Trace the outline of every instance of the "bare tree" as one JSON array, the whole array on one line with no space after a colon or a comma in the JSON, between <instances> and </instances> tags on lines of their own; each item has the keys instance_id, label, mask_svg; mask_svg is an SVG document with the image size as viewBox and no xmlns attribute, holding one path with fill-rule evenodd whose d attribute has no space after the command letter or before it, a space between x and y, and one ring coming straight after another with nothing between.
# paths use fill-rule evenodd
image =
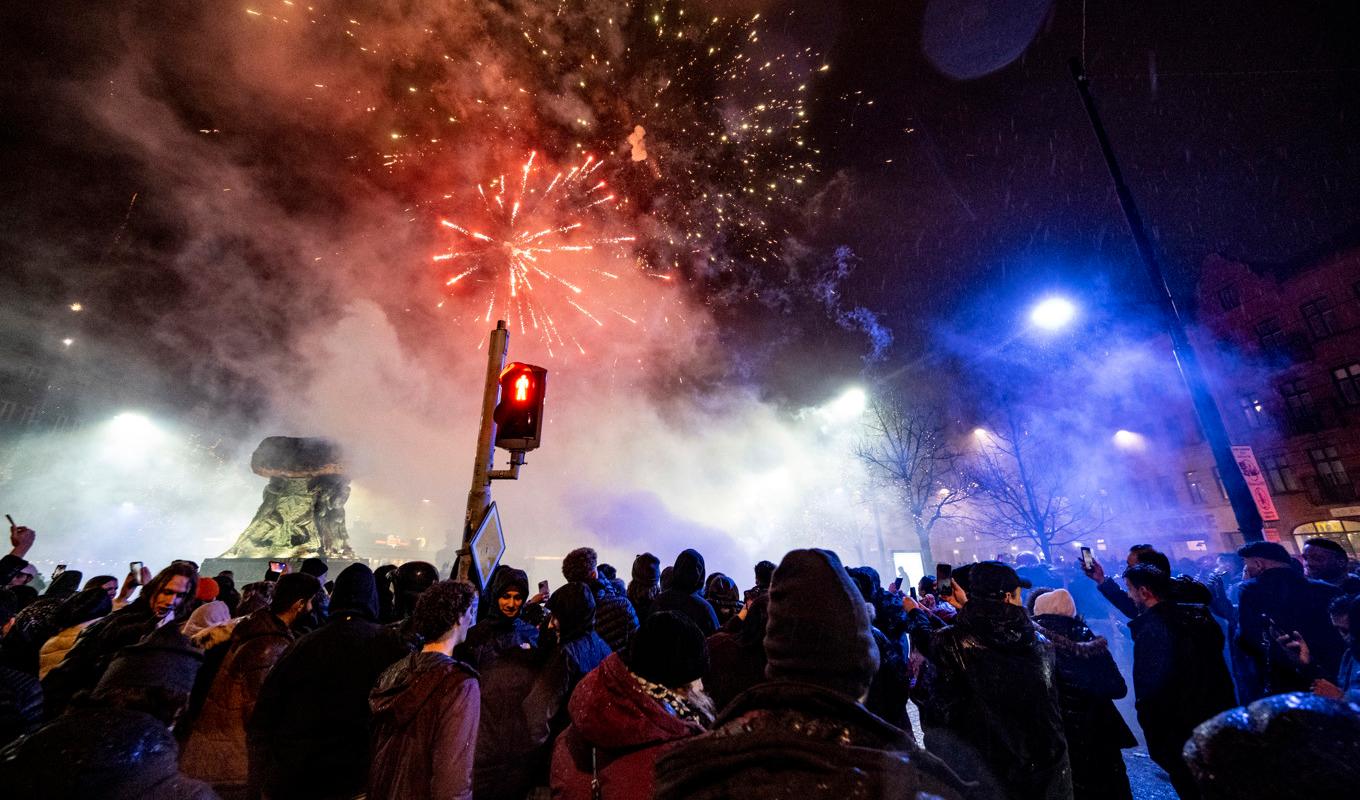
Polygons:
<instances>
[{"instance_id":1,"label":"bare tree","mask_svg":"<svg viewBox=\"0 0 1360 800\"><path fill-rule=\"evenodd\" d=\"M969 485L960 471L961 453L953 446L945 413L935 404L910 400L898 389L875 391L868 403L862 436L856 446L856 454L865 464L872 480L892 489L911 519L927 574L933 573L935 565L929 537L937 522L958 516L958 506L969 497Z\"/></svg>"},{"instance_id":2,"label":"bare tree","mask_svg":"<svg viewBox=\"0 0 1360 800\"><path fill-rule=\"evenodd\" d=\"M975 532L1007 543L1022 542L1033 545L1051 562L1055 547L1085 539L1101 527L1108 520L1108 510L1099 493L1085 478L1060 445L1027 426L1016 414L1013 408L1006 408L996 429L979 431L976 451L971 455L964 470L974 495L967 517Z\"/></svg>"}]
</instances>

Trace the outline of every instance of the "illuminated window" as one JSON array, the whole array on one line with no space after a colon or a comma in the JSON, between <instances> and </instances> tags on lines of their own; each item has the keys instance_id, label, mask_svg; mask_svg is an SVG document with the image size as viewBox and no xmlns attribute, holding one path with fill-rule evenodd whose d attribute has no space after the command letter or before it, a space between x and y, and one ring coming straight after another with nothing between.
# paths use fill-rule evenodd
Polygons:
<instances>
[{"instance_id":1,"label":"illuminated window","mask_svg":"<svg viewBox=\"0 0 1360 800\"><path fill-rule=\"evenodd\" d=\"M1256 395L1239 397L1239 405L1248 426L1253 429L1259 429L1265 425L1265 410L1262 402Z\"/></svg>"},{"instance_id":2,"label":"illuminated window","mask_svg":"<svg viewBox=\"0 0 1360 800\"><path fill-rule=\"evenodd\" d=\"M1197 471L1186 471L1184 475L1186 486L1191 503L1197 505L1203 505L1206 501L1200 482Z\"/></svg>"}]
</instances>

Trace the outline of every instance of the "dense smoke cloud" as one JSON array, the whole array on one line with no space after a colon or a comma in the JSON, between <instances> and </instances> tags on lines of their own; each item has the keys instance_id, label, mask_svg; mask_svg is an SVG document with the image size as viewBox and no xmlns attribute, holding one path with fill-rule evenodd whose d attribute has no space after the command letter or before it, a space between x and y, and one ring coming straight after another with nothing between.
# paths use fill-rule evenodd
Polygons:
<instances>
[{"instance_id":1,"label":"dense smoke cloud","mask_svg":"<svg viewBox=\"0 0 1360 800\"><path fill-rule=\"evenodd\" d=\"M493 270L446 296L430 256L445 248L437 222L476 203L475 185L518 167L531 149L554 168L579 162L586 152L610 159L601 172L621 195L617 210L588 217L601 236L634 235L638 244L601 253L617 276L586 286L604 312L560 321L573 332L548 356L549 338L513 318L511 358L543 363L551 370L546 440L515 485L495 485L514 560L545 576L556 570L546 559L588 542L622 565L646 548L666 558L696 543L712 553L712 565L744 577L751 562L799 544L834 544L861 510L844 494L862 483L840 430L817 411L792 416L730 379L715 310L764 290L816 308L782 253L813 253L794 237L804 199L815 208L818 176L801 148L798 86L820 63L810 51L771 55L746 23L713 26L663 3L654 22L628 3L305 3L299 0L232 7L137 4L114 14L98 65L71 78L48 78L80 126L82 146L112 154L138 200L127 239L109 259L109 268L145 277L128 360L159 360L158 385L202 401L190 420L151 419L155 433L109 463L84 457L109 434L101 427L49 437L25 454L23 480L5 485L4 503L46 509L47 552L123 560L213 556L226 548L252 515L264 482L245 471L249 451L264 434L315 435L336 438L347 451L355 486L348 521L358 551L380 557L376 540L424 538L431 553L459 532L472 454L487 332L503 311L488 302L503 277ZM112 518L110 508L155 508L140 522ZM169 494L147 472L175 476ZM149 447L155 464L128 455Z\"/></svg>"}]
</instances>

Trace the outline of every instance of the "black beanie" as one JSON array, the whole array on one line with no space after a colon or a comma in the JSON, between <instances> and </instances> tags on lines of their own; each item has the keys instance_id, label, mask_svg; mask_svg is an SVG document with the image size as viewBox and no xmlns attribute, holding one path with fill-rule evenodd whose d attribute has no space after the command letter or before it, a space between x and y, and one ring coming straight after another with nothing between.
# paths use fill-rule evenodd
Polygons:
<instances>
[{"instance_id":1,"label":"black beanie","mask_svg":"<svg viewBox=\"0 0 1360 800\"><path fill-rule=\"evenodd\" d=\"M119 650L103 674L94 691L94 696L99 697L101 690L124 688L150 688L157 687L189 694L193 687L204 658L202 651L192 646L187 638L169 625L155 631L138 643Z\"/></svg>"},{"instance_id":2,"label":"black beanie","mask_svg":"<svg viewBox=\"0 0 1360 800\"><path fill-rule=\"evenodd\" d=\"M767 660L766 674L769 678L801 681L825 687L857 700L866 692L879 666L879 653L871 632L866 604L834 552L818 549L789 551L775 572L770 589L769 613L764 644Z\"/></svg>"},{"instance_id":3,"label":"black beanie","mask_svg":"<svg viewBox=\"0 0 1360 800\"><path fill-rule=\"evenodd\" d=\"M688 617L672 612L658 612L648 616L633 636L626 652L625 663L634 674L650 682L674 689L700 678L707 672L709 661L708 647L703 633Z\"/></svg>"},{"instance_id":4,"label":"black beanie","mask_svg":"<svg viewBox=\"0 0 1360 800\"><path fill-rule=\"evenodd\" d=\"M631 576L634 581L651 586L659 585L660 578L660 561L656 556L650 553L643 553L635 558L631 571Z\"/></svg>"}]
</instances>

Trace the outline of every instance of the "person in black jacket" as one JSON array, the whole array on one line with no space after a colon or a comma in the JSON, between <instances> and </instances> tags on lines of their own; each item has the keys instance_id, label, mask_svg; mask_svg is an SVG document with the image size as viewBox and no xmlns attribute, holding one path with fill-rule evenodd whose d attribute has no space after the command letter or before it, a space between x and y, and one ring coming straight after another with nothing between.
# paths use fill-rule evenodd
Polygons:
<instances>
[{"instance_id":1,"label":"person in black jacket","mask_svg":"<svg viewBox=\"0 0 1360 800\"><path fill-rule=\"evenodd\" d=\"M699 595L705 584L706 569L703 556L693 549L686 549L679 554L671 571L669 587L663 573L662 580L663 590L656 598L649 612L672 611L688 616L706 636L712 635L718 628L718 620L712 606Z\"/></svg>"},{"instance_id":2,"label":"person in black jacket","mask_svg":"<svg viewBox=\"0 0 1360 800\"><path fill-rule=\"evenodd\" d=\"M638 626L638 619L630 602L610 583L600 580L597 569L598 555L592 548L584 547L573 550L564 557L562 564L562 574L567 581L582 583L589 587L595 601L595 630L614 652L622 652Z\"/></svg>"},{"instance_id":3,"label":"person in black jacket","mask_svg":"<svg viewBox=\"0 0 1360 800\"><path fill-rule=\"evenodd\" d=\"M951 764L964 779L980 781L985 795L1018 800L1053 800L1072 796L1071 770L1056 686L1054 648L1035 628L1020 600L1022 588L1028 588L1012 567L1000 562L986 561L972 565L967 577L967 601L950 625L931 635L930 657L937 671L926 726L926 746Z\"/></svg>"},{"instance_id":4,"label":"person in black jacket","mask_svg":"<svg viewBox=\"0 0 1360 800\"><path fill-rule=\"evenodd\" d=\"M369 693L384 670L410 651L394 629L378 625L378 596L373 573L365 564L353 564L338 574L328 622L300 639L280 658L263 682L253 714L247 725L250 783L274 797L311 798L350 796L364 791L368 769L370 706Z\"/></svg>"},{"instance_id":5,"label":"person in black jacket","mask_svg":"<svg viewBox=\"0 0 1360 800\"><path fill-rule=\"evenodd\" d=\"M880 589L877 572L868 567L848 568L847 573L870 609L871 631L879 652L880 663L863 704L870 711L895 726L907 731L912 729L906 706L910 696L910 677L908 673L907 655L901 634L891 640L878 623L878 609L874 601ZM899 616L904 616L900 605L894 604Z\"/></svg>"},{"instance_id":6,"label":"person in black jacket","mask_svg":"<svg viewBox=\"0 0 1360 800\"><path fill-rule=\"evenodd\" d=\"M631 580L627 587L626 596L632 604L639 621L646 617L655 598L660 592L660 560L652 553L644 553L636 556L631 569Z\"/></svg>"},{"instance_id":7,"label":"person in black jacket","mask_svg":"<svg viewBox=\"0 0 1360 800\"><path fill-rule=\"evenodd\" d=\"M1075 603L1067 589L1035 591L1032 597L1035 624L1055 648L1060 709L1073 772L1073 793L1075 800L1131 800L1132 794L1121 750L1137 746L1137 740L1112 702L1126 696L1128 689L1104 638L1095 636L1078 614Z\"/></svg>"},{"instance_id":8,"label":"person in black jacket","mask_svg":"<svg viewBox=\"0 0 1360 800\"><path fill-rule=\"evenodd\" d=\"M39 654L43 644L60 630L56 623L56 618L62 605L78 592L83 574L77 570L67 570L57 576L39 599L30 604L17 614L12 625L0 643L0 664L36 676L39 670Z\"/></svg>"},{"instance_id":9,"label":"person in black jacket","mask_svg":"<svg viewBox=\"0 0 1360 800\"><path fill-rule=\"evenodd\" d=\"M1138 616L1139 609L1129 596L1125 589L1121 589L1115 581L1107 575L1100 562L1093 559L1091 569L1082 568L1085 575L1095 581L1098 591L1105 599L1128 619ZM1186 575L1180 575L1172 579L1170 590L1175 601L1206 605L1213 603L1213 594L1208 586ZM1126 567L1132 567L1138 564L1149 564L1161 570L1169 576L1173 574L1169 557L1147 544L1138 544L1130 548L1126 561Z\"/></svg>"},{"instance_id":10,"label":"person in black jacket","mask_svg":"<svg viewBox=\"0 0 1360 800\"><path fill-rule=\"evenodd\" d=\"M1345 645L1330 621L1328 606L1340 592L1338 586L1307 578L1291 567L1292 559L1283 546L1275 542L1255 542L1242 547L1238 552L1244 560L1244 579L1239 596L1238 614L1239 624L1238 644L1255 665L1263 694L1309 690L1312 677L1300 673L1275 640L1281 633L1298 632L1308 644L1313 663L1322 675L1336 675Z\"/></svg>"},{"instance_id":11,"label":"person in black jacket","mask_svg":"<svg viewBox=\"0 0 1360 800\"><path fill-rule=\"evenodd\" d=\"M595 632L595 599L588 585L581 583L569 583L553 592L548 601L549 631L541 635L541 640L546 648L543 665L523 704L526 729L531 747L537 752L544 770L542 777L546 778L547 755L551 753L552 741L570 722L567 706L572 691L583 677L612 653L609 647Z\"/></svg>"},{"instance_id":12,"label":"person in black jacket","mask_svg":"<svg viewBox=\"0 0 1360 800\"><path fill-rule=\"evenodd\" d=\"M1182 800L1199 797L1194 781L1181 753L1195 726L1235 704L1233 685L1223 658L1224 635L1205 606L1170 600L1174 593L1169 575L1152 565L1138 564L1124 572L1129 596L1143 611L1128 624L1134 640L1133 678L1138 719L1146 740L1150 758L1166 771Z\"/></svg>"},{"instance_id":13,"label":"person in black jacket","mask_svg":"<svg viewBox=\"0 0 1360 800\"><path fill-rule=\"evenodd\" d=\"M522 619L521 612L528 597L528 578L524 571L505 566L497 568L484 596L490 612L482 616L479 602L478 615L483 618L468 631L466 639L459 647L454 656L478 670L488 669L498 657L511 650L530 649L537 646L538 630Z\"/></svg>"},{"instance_id":14,"label":"person in black jacket","mask_svg":"<svg viewBox=\"0 0 1360 800\"><path fill-rule=\"evenodd\" d=\"M17 737L33 730L41 723L43 706L42 689L36 677L27 673L5 667L0 667L0 748ZM0 589L0 637L13 627L17 604L9 589Z\"/></svg>"}]
</instances>

